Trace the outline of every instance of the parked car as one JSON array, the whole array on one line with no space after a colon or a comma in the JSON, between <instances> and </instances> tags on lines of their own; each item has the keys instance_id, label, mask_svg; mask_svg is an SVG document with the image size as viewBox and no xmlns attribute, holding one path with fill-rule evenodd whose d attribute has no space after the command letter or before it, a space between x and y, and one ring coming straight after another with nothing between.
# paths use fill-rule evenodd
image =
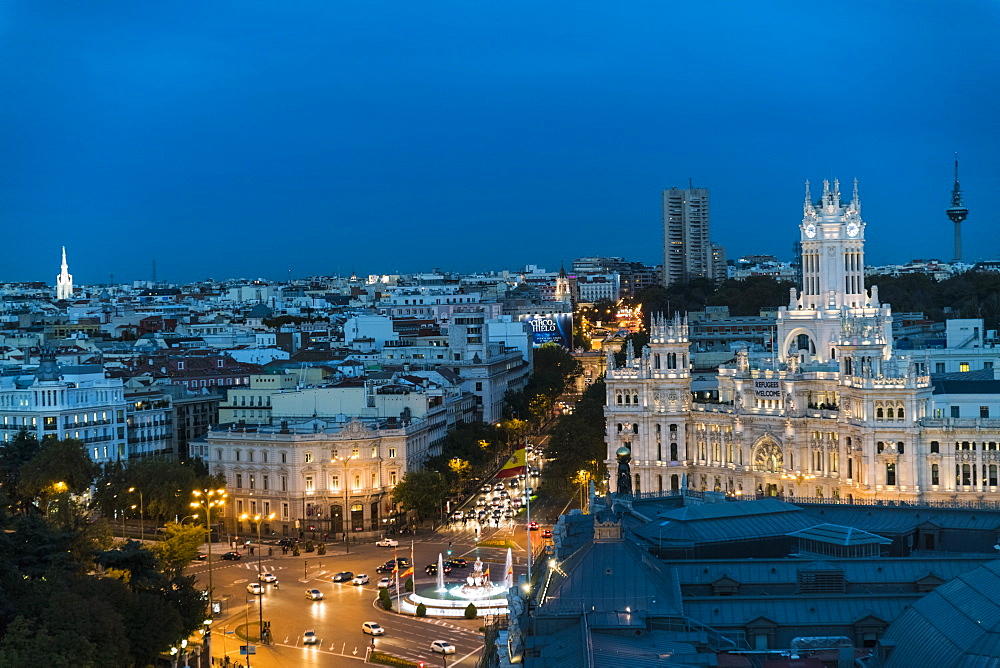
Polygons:
<instances>
[{"instance_id":1,"label":"parked car","mask_svg":"<svg viewBox=\"0 0 1000 668\"><path fill-rule=\"evenodd\" d=\"M369 576L366 574L357 574L352 580L352 584L356 586L364 585L369 583Z\"/></svg>"},{"instance_id":2,"label":"parked car","mask_svg":"<svg viewBox=\"0 0 1000 668\"><path fill-rule=\"evenodd\" d=\"M255 595L259 595L263 594L263 588L261 584L257 583L251 583L247 585L247 592Z\"/></svg>"},{"instance_id":3,"label":"parked car","mask_svg":"<svg viewBox=\"0 0 1000 668\"><path fill-rule=\"evenodd\" d=\"M222 554L221 559L224 560L230 560L237 561L241 559L243 555L241 553L234 551L230 551Z\"/></svg>"},{"instance_id":4,"label":"parked car","mask_svg":"<svg viewBox=\"0 0 1000 668\"><path fill-rule=\"evenodd\" d=\"M272 583L277 581L277 577L272 573L269 572L259 573L258 577L259 581L267 583Z\"/></svg>"},{"instance_id":5,"label":"parked car","mask_svg":"<svg viewBox=\"0 0 1000 668\"><path fill-rule=\"evenodd\" d=\"M362 624L362 632L368 634L373 635L382 635L385 633L385 629L376 622L367 621Z\"/></svg>"},{"instance_id":6,"label":"parked car","mask_svg":"<svg viewBox=\"0 0 1000 668\"><path fill-rule=\"evenodd\" d=\"M319 638L314 630L308 630L303 633L302 640L303 644L306 645L319 644Z\"/></svg>"},{"instance_id":7,"label":"parked car","mask_svg":"<svg viewBox=\"0 0 1000 668\"><path fill-rule=\"evenodd\" d=\"M392 585L392 580L388 577L383 577L378 581L377 586L379 589L384 588L389 589Z\"/></svg>"},{"instance_id":8,"label":"parked car","mask_svg":"<svg viewBox=\"0 0 1000 668\"><path fill-rule=\"evenodd\" d=\"M341 583L345 582L349 582L353 580L354 576L354 572L340 572L332 576L332 581Z\"/></svg>"},{"instance_id":9,"label":"parked car","mask_svg":"<svg viewBox=\"0 0 1000 668\"><path fill-rule=\"evenodd\" d=\"M468 565L468 561L463 558L453 558L446 563L454 568L466 568Z\"/></svg>"},{"instance_id":10,"label":"parked car","mask_svg":"<svg viewBox=\"0 0 1000 668\"><path fill-rule=\"evenodd\" d=\"M455 646L449 642L442 640L436 640L431 643L430 649L434 652L438 652L444 654L454 654L456 650Z\"/></svg>"},{"instance_id":11,"label":"parked car","mask_svg":"<svg viewBox=\"0 0 1000 668\"><path fill-rule=\"evenodd\" d=\"M389 538L384 538L376 542L376 546L383 547L397 547L399 544L398 540L393 539Z\"/></svg>"},{"instance_id":12,"label":"parked car","mask_svg":"<svg viewBox=\"0 0 1000 668\"><path fill-rule=\"evenodd\" d=\"M307 599L314 600L322 600L324 597L323 593L318 589L307 589L305 593Z\"/></svg>"},{"instance_id":13,"label":"parked car","mask_svg":"<svg viewBox=\"0 0 1000 668\"><path fill-rule=\"evenodd\" d=\"M385 573L391 573L394 569L394 565L388 564L390 563L386 563L379 566L375 569L376 573L382 574Z\"/></svg>"}]
</instances>

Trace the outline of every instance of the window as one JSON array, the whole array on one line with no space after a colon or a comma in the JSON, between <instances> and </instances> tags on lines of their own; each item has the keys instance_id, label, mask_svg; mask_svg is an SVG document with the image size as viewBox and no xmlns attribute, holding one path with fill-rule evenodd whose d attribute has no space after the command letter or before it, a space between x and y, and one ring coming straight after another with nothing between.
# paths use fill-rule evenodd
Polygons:
<instances>
[{"instance_id":1,"label":"window","mask_svg":"<svg viewBox=\"0 0 1000 668\"><path fill-rule=\"evenodd\" d=\"M282 519L287 520L289 519L289 504L287 503L282 503Z\"/></svg>"},{"instance_id":2,"label":"window","mask_svg":"<svg viewBox=\"0 0 1000 668\"><path fill-rule=\"evenodd\" d=\"M897 451L900 455L904 454L904 442L897 442L897 446L896 447Z\"/></svg>"},{"instance_id":3,"label":"window","mask_svg":"<svg viewBox=\"0 0 1000 668\"><path fill-rule=\"evenodd\" d=\"M352 448L351 455L351 457L357 458L361 455L360 454L359 448L355 447L356 448Z\"/></svg>"},{"instance_id":4,"label":"window","mask_svg":"<svg viewBox=\"0 0 1000 668\"><path fill-rule=\"evenodd\" d=\"M896 486L896 471L894 463L886 463L886 486Z\"/></svg>"},{"instance_id":5,"label":"window","mask_svg":"<svg viewBox=\"0 0 1000 668\"><path fill-rule=\"evenodd\" d=\"M476 382L475 385L475 391L479 392L483 391L483 383L481 382Z\"/></svg>"},{"instance_id":6,"label":"window","mask_svg":"<svg viewBox=\"0 0 1000 668\"><path fill-rule=\"evenodd\" d=\"M376 472L372 472L374 473L371 473L371 488L374 488L378 487L378 475Z\"/></svg>"},{"instance_id":7,"label":"window","mask_svg":"<svg viewBox=\"0 0 1000 668\"><path fill-rule=\"evenodd\" d=\"M940 473L938 464L931 464L931 484L935 486L939 484Z\"/></svg>"},{"instance_id":8,"label":"window","mask_svg":"<svg viewBox=\"0 0 1000 668\"><path fill-rule=\"evenodd\" d=\"M390 486L395 486L397 483L397 472L392 470L389 474L389 482Z\"/></svg>"},{"instance_id":9,"label":"window","mask_svg":"<svg viewBox=\"0 0 1000 668\"><path fill-rule=\"evenodd\" d=\"M371 449L371 458L375 459L378 458L378 446L373 446Z\"/></svg>"},{"instance_id":10,"label":"window","mask_svg":"<svg viewBox=\"0 0 1000 668\"><path fill-rule=\"evenodd\" d=\"M281 463L287 463L287 453L281 451L280 455L280 459Z\"/></svg>"},{"instance_id":11,"label":"window","mask_svg":"<svg viewBox=\"0 0 1000 668\"><path fill-rule=\"evenodd\" d=\"M263 509L262 513L266 516L270 514L270 502L268 501L263 501L262 503Z\"/></svg>"},{"instance_id":12,"label":"window","mask_svg":"<svg viewBox=\"0 0 1000 668\"><path fill-rule=\"evenodd\" d=\"M262 451L261 456L263 464L268 462L268 452L266 451Z\"/></svg>"},{"instance_id":13,"label":"window","mask_svg":"<svg viewBox=\"0 0 1000 668\"><path fill-rule=\"evenodd\" d=\"M959 418L960 416L960 407L958 406L951 406L950 409L950 414L952 418Z\"/></svg>"},{"instance_id":14,"label":"window","mask_svg":"<svg viewBox=\"0 0 1000 668\"><path fill-rule=\"evenodd\" d=\"M244 504L243 500L237 500L237 507L236 514L239 515L243 514L244 510Z\"/></svg>"},{"instance_id":15,"label":"window","mask_svg":"<svg viewBox=\"0 0 1000 668\"><path fill-rule=\"evenodd\" d=\"M241 452L240 450L236 450L235 453L235 461L241 461Z\"/></svg>"},{"instance_id":16,"label":"window","mask_svg":"<svg viewBox=\"0 0 1000 668\"><path fill-rule=\"evenodd\" d=\"M247 455L248 459L246 459L250 462L254 462L254 452L252 451L248 451Z\"/></svg>"},{"instance_id":17,"label":"window","mask_svg":"<svg viewBox=\"0 0 1000 668\"><path fill-rule=\"evenodd\" d=\"M990 416L989 406L980 406L979 409L980 418L989 418Z\"/></svg>"},{"instance_id":18,"label":"window","mask_svg":"<svg viewBox=\"0 0 1000 668\"><path fill-rule=\"evenodd\" d=\"M396 456L396 448L394 447L389 447L388 450L388 457L391 458L395 458Z\"/></svg>"},{"instance_id":19,"label":"window","mask_svg":"<svg viewBox=\"0 0 1000 668\"><path fill-rule=\"evenodd\" d=\"M940 373L945 373L945 364L941 362L937 362L939 363L935 363L935 373L942 374Z\"/></svg>"},{"instance_id":20,"label":"window","mask_svg":"<svg viewBox=\"0 0 1000 668\"><path fill-rule=\"evenodd\" d=\"M305 477L305 490L308 492L314 491L314 480L313 476L309 475Z\"/></svg>"},{"instance_id":21,"label":"window","mask_svg":"<svg viewBox=\"0 0 1000 668\"><path fill-rule=\"evenodd\" d=\"M249 511L251 515L256 515L257 513L257 504L256 500L250 500L249 504L250 510L251 511Z\"/></svg>"},{"instance_id":22,"label":"window","mask_svg":"<svg viewBox=\"0 0 1000 668\"><path fill-rule=\"evenodd\" d=\"M361 480L361 476L357 473L354 477L354 489L356 490L360 490L362 484Z\"/></svg>"},{"instance_id":23,"label":"window","mask_svg":"<svg viewBox=\"0 0 1000 668\"><path fill-rule=\"evenodd\" d=\"M877 448L877 453L882 453L884 449L884 442L880 441L877 443L876 450Z\"/></svg>"},{"instance_id":24,"label":"window","mask_svg":"<svg viewBox=\"0 0 1000 668\"><path fill-rule=\"evenodd\" d=\"M281 475L280 478L280 488L282 492L288 491L287 490L287 476L285 475Z\"/></svg>"},{"instance_id":25,"label":"window","mask_svg":"<svg viewBox=\"0 0 1000 668\"><path fill-rule=\"evenodd\" d=\"M998 483L998 468L996 464L990 464L988 468L988 484L992 487L996 487Z\"/></svg>"},{"instance_id":26,"label":"window","mask_svg":"<svg viewBox=\"0 0 1000 668\"><path fill-rule=\"evenodd\" d=\"M333 474L330 478L330 490L336 491L340 489L340 482L339 475Z\"/></svg>"},{"instance_id":27,"label":"window","mask_svg":"<svg viewBox=\"0 0 1000 668\"><path fill-rule=\"evenodd\" d=\"M223 457L223 451L221 448L216 450L216 460L221 461Z\"/></svg>"},{"instance_id":28,"label":"window","mask_svg":"<svg viewBox=\"0 0 1000 668\"><path fill-rule=\"evenodd\" d=\"M251 474L248 476L249 484L249 488L251 489L255 489L255 475Z\"/></svg>"},{"instance_id":29,"label":"window","mask_svg":"<svg viewBox=\"0 0 1000 668\"><path fill-rule=\"evenodd\" d=\"M967 362L960 362L959 367L959 371L962 372L968 372L970 369L970 364Z\"/></svg>"},{"instance_id":30,"label":"window","mask_svg":"<svg viewBox=\"0 0 1000 668\"><path fill-rule=\"evenodd\" d=\"M242 474L236 474L236 485L235 483L236 488L242 488L243 484L243 478Z\"/></svg>"},{"instance_id":31,"label":"window","mask_svg":"<svg viewBox=\"0 0 1000 668\"><path fill-rule=\"evenodd\" d=\"M313 463L313 453L311 452L305 452L304 455L304 463L309 464L309 463Z\"/></svg>"},{"instance_id":32,"label":"window","mask_svg":"<svg viewBox=\"0 0 1000 668\"><path fill-rule=\"evenodd\" d=\"M939 453L940 451L940 443L937 441L931 441L930 446L930 452L933 453Z\"/></svg>"},{"instance_id":33,"label":"window","mask_svg":"<svg viewBox=\"0 0 1000 668\"><path fill-rule=\"evenodd\" d=\"M267 475L263 475L262 478L262 487L265 491L269 489L269 476Z\"/></svg>"}]
</instances>

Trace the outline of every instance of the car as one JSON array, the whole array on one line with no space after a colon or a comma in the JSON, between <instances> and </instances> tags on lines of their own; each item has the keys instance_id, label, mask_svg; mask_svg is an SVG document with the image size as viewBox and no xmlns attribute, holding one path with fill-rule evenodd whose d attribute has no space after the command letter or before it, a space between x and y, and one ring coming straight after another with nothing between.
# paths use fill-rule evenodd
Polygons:
<instances>
[{"instance_id":1,"label":"car","mask_svg":"<svg viewBox=\"0 0 1000 668\"><path fill-rule=\"evenodd\" d=\"M482 493L483 492L489 492L493 489L491 484L484 484L481 488Z\"/></svg>"},{"instance_id":2,"label":"car","mask_svg":"<svg viewBox=\"0 0 1000 668\"><path fill-rule=\"evenodd\" d=\"M319 638L314 630L307 630L303 633L302 640L303 645L311 645L319 643Z\"/></svg>"},{"instance_id":3,"label":"car","mask_svg":"<svg viewBox=\"0 0 1000 668\"><path fill-rule=\"evenodd\" d=\"M400 569L404 569L410 566L412 561L407 557L400 557L395 560Z\"/></svg>"},{"instance_id":4,"label":"car","mask_svg":"<svg viewBox=\"0 0 1000 668\"><path fill-rule=\"evenodd\" d=\"M504 519L513 519L514 515L514 513L513 512L508 510L503 515Z\"/></svg>"},{"instance_id":5,"label":"car","mask_svg":"<svg viewBox=\"0 0 1000 668\"><path fill-rule=\"evenodd\" d=\"M208 557L207 553L199 553L195 558L195 560L200 561L205 561Z\"/></svg>"},{"instance_id":6,"label":"car","mask_svg":"<svg viewBox=\"0 0 1000 668\"><path fill-rule=\"evenodd\" d=\"M272 573L266 572L264 573L260 573L258 576L259 581L267 583L272 583L277 581L277 577Z\"/></svg>"},{"instance_id":7,"label":"car","mask_svg":"<svg viewBox=\"0 0 1000 668\"><path fill-rule=\"evenodd\" d=\"M438 652L442 654L454 654L456 650L455 645L443 640L436 640L431 643L430 649L434 652Z\"/></svg>"},{"instance_id":8,"label":"car","mask_svg":"<svg viewBox=\"0 0 1000 668\"><path fill-rule=\"evenodd\" d=\"M391 579L387 577L383 577L377 582L377 587L381 589L383 588L387 589L391 587L392 583Z\"/></svg>"},{"instance_id":9,"label":"car","mask_svg":"<svg viewBox=\"0 0 1000 668\"><path fill-rule=\"evenodd\" d=\"M257 583L251 583L247 585L247 592L256 595L263 595L263 588L261 584Z\"/></svg>"},{"instance_id":10,"label":"car","mask_svg":"<svg viewBox=\"0 0 1000 668\"><path fill-rule=\"evenodd\" d=\"M425 573L428 575L437 575L438 569L437 564L430 564L425 567ZM446 561L443 566L443 570L446 575L451 572L452 568Z\"/></svg>"},{"instance_id":11,"label":"car","mask_svg":"<svg viewBox=\"0 0 1000 668\"><path fill-rule=\"evenodd\" d=\"M340 583L353 581L354 576L354 572L339 572L332 576L332 582L336 582Z\"/></svg>"},{"instance_id":12,"label":"car","mask_svg":"<svg viewBox=\"0 0 1000 668\"><path fill-rule=\"evenodd\" d=\"M241 553L234 551L230 551L221 555L221 560L228 560L237 561L241 559L243 555Z\"/></svg>"},{"instance_id":13,"label":"car","mask_svg":"<svg viewBox=\"0 0 1000 668\"><path fill-rule=\"evenodd\" d=\"M529 523L529 530L534 531L539 530L539 526L538 522L532 521L530 522Z\"/></svg>"},{"instance_id":14,"label":"car","mask_svg":"<svg viewBox=\"0 0 1000 668\"><path fill-rule=\"evenodd\" d=\"M287 547L292 548L298 541L294 538L287 537L279 540L276 544L282 547Z\"/></svg>"},{"instance_id":15,"label":"car","mask_svg":"<svg viewBox=\"0 0 1000 668\"><path fill-rule=\"evenodd\" d=\"M323 593L318 589L306 589L305 594L306 598L312 600L322 600L324 597Z\"/></svg>"},{"instance_id":16,"label":"car","mask_svg":"<svg viewBox=\"0 0 1000 668\"><path fill-rule=\"evenodd\" d=\"M376 622L369 621L362 624L362 629L363 633L369 634L374 636L377 635L384 635L385 629Z\"/></svg>"},{"instance_id":17,"label":"car","mask_svg":"<svg viewBox=\"0 0 1000 668\"><path fill-rule=\"evenodd\" d=\"M468 565L468 561L463 558L453 558L446 563L453 568L466 568Z\"/></svg>"},{"instance_id":18,"label":"car","mask_svg":"<svg viewBox=\"0 0 1000 668\"><path fill-rule=\"evenodd\" d=\"M366 574L357 574L352 580L352 584L356 586L364 585L369 583L369 576Z\"/></svg>"},{"instance_id":19,"label":"car","mask_svg":"<svg viewBox=\"0 0 1000 668\"><path fill-rule=\"evenodd\" d=\"M541 532L541 536L544 538L551 538L552 536L552 530L548 529L546 529Z\"/></svg>"},{"instance_id":20,"label":"car","mask_svg":"<svg viewBox=\"0 0 1000 668\"><path fill-rule=\"evenodd\" d=\"M399 544L398 540L388 538L384 538L376 542L376 546L383 547L397 547Z\"/></svg>"},{"instance_id":21,"label":"car","mask_svg":"<svg viewBox=\"0 0 1000 668\"><path fill-rule=\"evenodd\" d=\"M390 565L388 562L379 566L375 569L376 573L382 574L383 573L390 573L394 571L394 565Z\"/></svg>"}]
</instances>

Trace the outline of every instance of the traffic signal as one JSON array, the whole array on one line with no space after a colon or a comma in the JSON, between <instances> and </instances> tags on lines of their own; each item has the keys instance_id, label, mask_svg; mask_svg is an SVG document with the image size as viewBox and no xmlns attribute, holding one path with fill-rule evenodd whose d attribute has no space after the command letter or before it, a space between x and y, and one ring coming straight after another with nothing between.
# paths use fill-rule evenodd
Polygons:
<instances>
[{"instance_id":1,"label":"traffic signal","mask_svg":"<svg viewBox=\"0 0 1000 668\"><path fill-rule=\"evenodd\" d=\"M448 544L448 545L447 553L450 557L452 553L452 543L450 540Z\"/></svg>"}]
</instances>

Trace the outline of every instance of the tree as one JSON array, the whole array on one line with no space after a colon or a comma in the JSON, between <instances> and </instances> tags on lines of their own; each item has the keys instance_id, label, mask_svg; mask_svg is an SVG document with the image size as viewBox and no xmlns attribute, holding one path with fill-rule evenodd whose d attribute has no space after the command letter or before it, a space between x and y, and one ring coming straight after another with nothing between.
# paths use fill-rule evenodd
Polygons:
<instances>
[{"instance_id":1,"label":"tree","mask_svg":"<svg viewBox=\"0 0 1000 668\"><path fill-rule=\"evenodd\" d=\"M152 546L151 550L156 555L161 571L173 575L180 575L184 570L198 554L205 537L205 532L202 526L191 524L186 525L173 522L168 522L164 527L162 539Z\"/></svg>"},{"instance_id":2,"label":"tree","mask_svg":"<svg viewBox=\"0 0 1000 668\"><path fill-rule=\"evenodd\" d=\"M440 510L449 490L448 483L442 475L434 471L419 470L407 472L393 490L393 501L402 505L405 510L414 512L419 520L436 515Z\"/></svg>"},{"instance_id":3,"label":"tree","mask_svg":"<svg viewBox=\"0 0 1000 668\"><path fill-rule=\"evenodd\" d=\"M591 479L603 480L605 469L603 463L606 457L604 405L606 388L602 379L585 389L572 414L562 416L552 430L547 455L550 459L543 472L544 483L562 492L573 490L573 479L579 480L580 470L587 471Z\"/></svg>"},{"instance_id":4,"label":"tree","mask_svg":"<svg viewBox=\"0 0 1000 668\"><path fill-rule=\"evenodd\" d=\"M63 439L48 438L42 442L36 454L19 468L18 494L34 499L36 506L47 513L54 502L58 505L56 509L67 513L70 503L70 494L81 494L89 489L97 473L97 466L90 458L82 442L75 439Z\"/></svg>"},{"instance_id":5,"label":"tree","mask_svg":"<svg viewBox=\"0 0 1000 668\"><path fill-rule=\"evenodd\" d=\"M6 493L8 501L15 512L23 514L27 512L29 507L34 499L31 495L26 496L19 491L20 473L22 467L38 454L40 445L35 436L22 429L15 434L11 440L0 449L0 489Z\"/></svg>"}]
</instances>

